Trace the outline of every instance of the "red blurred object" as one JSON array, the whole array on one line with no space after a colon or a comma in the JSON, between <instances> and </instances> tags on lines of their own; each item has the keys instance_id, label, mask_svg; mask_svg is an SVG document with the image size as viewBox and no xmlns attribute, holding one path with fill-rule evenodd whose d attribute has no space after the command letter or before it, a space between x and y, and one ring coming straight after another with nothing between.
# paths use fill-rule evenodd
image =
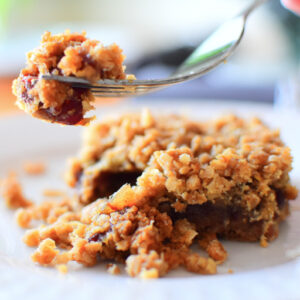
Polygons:
<instances>
[{"instance_id":1,"label":"red blurred object","mask_svg":"<svg viewBox=\"0 0 300 300\"><path fill-rule=\"evenodd\" d=\"M300 15L300 0L281 0L282 3L285 7L299 15Z\"/></svg>"}]
</instances>

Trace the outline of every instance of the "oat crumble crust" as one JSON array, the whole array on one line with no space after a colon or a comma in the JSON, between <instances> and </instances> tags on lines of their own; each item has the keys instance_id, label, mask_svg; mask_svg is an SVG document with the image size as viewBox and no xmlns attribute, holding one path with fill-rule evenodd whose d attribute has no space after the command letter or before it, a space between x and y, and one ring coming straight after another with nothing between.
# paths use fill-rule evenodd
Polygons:
<instances>
[{"instance_id":1,"label":"oat crumble crust","mask_svg":"<svg viewBox=\"0 0 300 300\"><path fill-rule=\"evenodd\" d=\"M27 230L23 239L28 246L37 247L31 259L39 264L52 266L65 264L69 261L75 261L86 266L92 266L98 262L98 257L119 263L125 263L127 272L130 276L144 278L158 278L181 265L191 272L202 274L216 274L218 265L226 260L227 254L219 238L243 241L259 241L263 247L279 235L278 224L289 215L289 200L296 198L298 190L290 184L289 177L292 160L289 148L284 145L277 130L271 130L258 119L247 121L234 116L226 116L213 121L197 122L178 116L153 116L147 109L140 114L128 114L91 125L86 129L82 148L79 155L71 160L66 175L67 182L77 191L75 198L64 198L60 201L50 201L20 209L17 213L20 226L30 228L32 219L44 220L44 225ZM195 241L209 256L194 252L189 248ZM113 267L110 272L115 272Z\"/></svg>"},{"instance_id":2,"label":"oat crumble crust","mask_svg":"<svg viewBox=\"0 0 300 300\"><path fill-rule=\"evenodd\" d=\"M63 32L65 33L53 35L49 32L45 32L42 37L40 46L27 54L27 63L25 68L21 70L19 77L14 81L12 89L17 98L16 104L21 109L35 117L51 122L54 122L66 125L85 125L89 123L92 118L85 118L85 113L94 108L92 103L96 100L89 89L73 88L68 84L52 80L44 80L39 76L47 74L81 77L91 81L96 81L100 79L106 79L117 80L126 78L125 69L123 62L125 58L120 48L115 44L108 46L103 46L99 41L88 39L85 33L72 33L68 31Z\"/></svg>"}]
</instances>

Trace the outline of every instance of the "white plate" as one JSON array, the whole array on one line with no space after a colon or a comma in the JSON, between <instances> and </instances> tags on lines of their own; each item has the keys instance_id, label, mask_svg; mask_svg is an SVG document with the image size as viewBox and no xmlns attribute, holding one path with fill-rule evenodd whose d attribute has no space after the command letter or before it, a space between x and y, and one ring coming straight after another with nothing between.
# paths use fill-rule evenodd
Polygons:
<instances>
[{"instance_id":1,"label":"white plate","mask_svg":"<svg viewBox=\"0 0 300 300\"><path fill-rule=\"evenodd\" d=\"M23 297L30 299L152 299L300 299L300 260L296 257L300 252L300 201L296 200L292 205L292 215L280 226L280 237L267 248L261 248L258 243L224 242L230 258L219 268L219 274L214 276L195 275L181 270L171 272L167 277L150 281L144 281L129 278L124 272L119 276L108 275L103 264L89 269L74 264L67 275L59 274L57 270L34 265L29 258L33 250L24 245L21 240L23 230L19 229L14 222L13 213L0 202L0 299L19 299ZM65 188L62 178L66 158L76 153L79 146L81 129L47 124L24 115L0 119L0 178L10 170L16 170L20 176L25 188L25 193L35 201L42 201L41 191L45 188ZM160 101L130 100L117 105L109 105L99 111L99 118L105 114L131 110L138 110L143 106L148 106L155 112L178 112L187 114L194 118L213 118L225 112L233 112L245 117L256 115L260 117L271 126L280 128L284 140L292 149L294 160L294 169L291 176L294 184L300 187L300 142L299 138L300 114L296 112L276 112L269 105L233 102L168 100ZM41 159L46 161L48 167L46 175L39 177L26 176L21 168L22 161ZM229 267L234 270L234 274L228 274Z\"/></svg>"}]
</instances>

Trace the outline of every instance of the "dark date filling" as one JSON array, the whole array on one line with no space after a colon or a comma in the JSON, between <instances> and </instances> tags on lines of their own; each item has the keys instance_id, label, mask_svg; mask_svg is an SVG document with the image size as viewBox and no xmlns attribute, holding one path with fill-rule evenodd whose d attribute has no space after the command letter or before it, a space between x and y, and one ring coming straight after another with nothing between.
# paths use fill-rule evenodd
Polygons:
<instances>
[{"instance_id":1,"label":"dark date filling","mask_svg":"<svg viewBox=\"0 0 300 300\"><path fill-rule=\"evenodd\" d=\"M60 123L66 125L76 125L82 120L83 116L83 110L81 97L85 91L84 89L74 88L73 96L69 99L65 100L62 106L58 112L53 111L51 108L45 109L40 108L35 114L37 117L49 120L53 122Z\"/></svg>"},{"instance_id":2,"label":"dark date filling","mask_svg":"<svg viewBox=\"0 0 300 300\"><path fill-rule=\"evenodd\" d=\"M251 219L250 212L241 206L220 204L209 202L199 205L187 205L185 212L176 212L169 202L162 202L157 209L168 214L173 222L185 218L195 225L198 232L211 233L215 233L221 238L253 242L260 240L264 230L264 221ZM94 181L94 187L92 199L89 199L89 203L99 198L107 198L119 189L123 184L127 183L134 185L141 172L136 171L134 172L102 172ZM279 211L282 212L283 220L288 213L288 202L285 198L283 191L275 189L277 206ZM275 224L275 227L269 227L266 236L272 241L278 234L278 229ZM90 237L88 241L99 241L105 238L105 234L95 234L95 236ZM281 216L275 213L274 217L274 221L278 221ZM80 173L78 182L81 186L81 175ZM256 208L259 210L259 206Z\"/></svg>"},{"instance_id":3,"label":"dark date filling","mask_svg":"<svg viewBox=\"0 0 300 300\"><path fill-rule=\"evenodd\" d=\"M263 221L251 221L243 209L232 206L218 205L212 204L211 202L207 202L201 205L188 205L184 213L179 213L174 210L169 202L164 202L159 206L159 210L168 214L173 222L185 218L195 225L200 237L202 232L206 234L209 233L215 233L220 238L253 242L259 241L263 233L264 227ZM96 233L88 238L88 242L100 242L104 241L106 236L112 229L105 233ZM270 226L266 234L267 238L271 240L278 236L278 228ZM287 209L288 205L287 200L280 199L276 202L280 202L281 210ZM133 227L133 231L138 228L137 227ZM275 221L278 216L275 215Z\"/></svg>"},{"instance_id":4,"label":"dark date filling","mask_svg":"<svg viewBox=\"0 0 300 300\"><path fill-rule=\"evenodd\" d=\"M176 212L168 202L161 204L159 208L160 212L166 212L171 218L173 222L185 218L192 223L196 225L196 228L199 233L216 233L220 238L224 237L237 240L257 241L261 236L263 230L261 221L255 222L250 222L248 217L245 214L242 208L238 208L233 206L217 205L207 202L201 205L188 205L183 213ZM247 234L245 237L245 231Z\"/></svg>"},{"instance_id":5,"label":"dark date filling","mask_svg":"<svg viewBox=\"0 0 300 300\"><path fill-rule=\"evenodd\" d=\"M23 84L25 88L26 89L22 91L21 97L25 104L29 104L33 102L34 100L34 98L29 92L35 85L37 82L37 78L33 76L25 76L27 77L22 77L22 84Z\"/></svg>"},{"instance_id":6,"label":"dark date filling","mask_svg":"<svg viewBox=\"0 0 300 300\"><path fill-rule=\"evenodd\" d=\"M135 185L137 179L141 174L143 172L137 171L116 172L104 171L97 177L92 180L94 181L93 186L92 197L86 201L89 203L101 198L107 198L117 191L125 184ZM77 186L79 189L79 195L80 193L80 188L82 184L82 172L78 176Z\"/></svg>"},{"instance_id":7,"label":"dark date filling","mask_svg":"<svg viewBox=\"0 0 300 300\"><path fill-rule=\"evenodd\" d=\"M254 210L250 211L245 207L235 205L243 195L236 194L236 201L231 205L226 205L221 202L213 203L209 201L202 204L191 205L187 205L184 212L178 212L172 207L172 203L177 199L171 195L167 195L173 200L160 203L158 207L159 211L168 215L174 223L178 220L186 218L189 222L195 225L200 237L202 233L209 233L216 234L220 238L253 242L259 241L264 234L270 241L278 236L278 222L284 219L289 214L288 203L282 190L274 188L278 210L273 216L274 225L270 224L266 230L264 220L256 220L254 217ZM123 185L127 183L135 186L137 178L141 175L142 171L122 172L111 172L107 171L94 178L93 190L91 199L88 199L88 202L92 202L99 198L108 198L114 193ZM106 233L97 233L88 238L89 242L99 242L106 238ZM82 183L82 171L78 175L78 186L80 187ZM260 211L260 204L254 209Z\"/></svg>"},{"instance_id":8,"label":"dark date filling","mask_svg":"<svg viewBox=\"0 0 300 300\"><path fill-rule=\"evenodd\" d=\"M125 184L135 185L136 183L137 178L141 175L141 172L135 171L137 172L115 172L117 173L109 172L102 172L100 177L96 180L100 183L96 185L95 192L98 196L97 198L109 197L111 195L117 191Z\"/></svg>"},{"instance_id":9,"label":"dark date filling","mask_svg":"<svg viewBox=\"0 0 300 300\"><path fill-rule=\"evenodd\" d=\"M87 90L80 88L73 88L73 94L70 98L65 100L63 104L59 109L60 110L55 110L51 108L45 109L41 107L42 103L39 104L40 108L34 113L34 116L40 118L59 123L66 125L75 125L79 123L83 119L83 115L82 98L87 91ZM25 104L29 105L34 101L34 97L28 92L33 88L37 82L36 77L30 76L25 76L22 78L22 82L25 88L25 89L22 93L21 97Z\"/></svg>"},{"instance_id":10,"label":"dark date filling","mask_svg":"<svg viewBox=\"0 0 300 300\"><path fill-rule=\"evenodd\" d=\"M221 238L253 242L259 240L263 233L264 222L261 220L255 221L250 219L249 214L244 208L232 205L231 206L219 204L217 205L210 202L207 202L201 205L188 205L183 213L176 212L171 205L171 203L165 202L160 205L159 210L162 212L166 212L171 218L173 222L180 219L185 218L195 225L198 232L211 233L216 233ZM288 212L288 201L285 199L282 191L276 191L276 200L279 210L283 212ZM270 227L266 235L271 240L278 236L277 228ZM275 213L274 220L275 222L279 217L279 215Z\"/></svg>"}]
</instances>

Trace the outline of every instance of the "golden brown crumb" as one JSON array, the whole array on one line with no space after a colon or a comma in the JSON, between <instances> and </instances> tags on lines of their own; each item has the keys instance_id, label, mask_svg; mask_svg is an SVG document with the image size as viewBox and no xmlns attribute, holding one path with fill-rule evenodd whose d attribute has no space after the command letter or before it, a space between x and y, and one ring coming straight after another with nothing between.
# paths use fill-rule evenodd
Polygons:
<instances>
[{"instance_id":1,"label":"golden brown crumb","mask_svg":"<svg viewBox=\"0 0 300 300\"><path fill-rule=\"evenodd\" d=\"M60 264L56 266L56 267L61 274L66 274L68 272L68 268L67 265L63 264Z\"/></svg>"},{"instance_id":2,"label":"golden brown crumb","mask_svg":"<svg viewBox=\"0 0 300 300\"><path fill-rule=\"evenodd\" d=\"M12 209L16 209L22 207L28 207L32 205L32 202L29 200L23 195L23 191L20 183L19 182L15 173L10 173L2 182L2 195L4 199L7 206L8 207Z\"/></svg>"},{"instance_id":3,"label":"golden brown crumb","mask_svg":"<svg viewBox=\"0 0 300 300\"><path fill-rule=\"evenodd\" d=\"M140 278L143 279L147 280L150 279L154 279L158 278L161 274L159 272L156 268L151 268L153 269L145 270L146 269L141 270L141 271L139 275Z\"/></svg>"},{"instance_id":4,"label":"golden brown crumb","mask_svg":"<svg viewBox=\"0 0 300 300\"><path fill-rule=\"evenodd\" d=\"M19 226L23 228L29 228L32 220L32 216L30 212L30 211L21 208L17 210L15 215L16 221Z\"/></svg>"},{"instance_id":5,"label":"golden brown crumb","mask_svg":"<svg viewBox=\"0 0 300 300\"><path fill-rule=\"evenodd\" d=\"M120 273L121 272L119 267L115 264L110 263L105 267L107 267L107 271L112 275L119 275Z\"/></svg>"},{"instance_id":6,"label":"golden brown crumb","mask_svg":"<svg viewBox=\"0 0 300 300\"><path fill-rule=\"evenodd\" d=\"M269 244L266 237L264 236L262 236L260 242L260 246L265 248L269 246Z\"/></svg>"},{"instance_id":7,"label":"golden brown crumb","mask_svg":"<svg viewBox=\"0 0 300 300\"><path fill-rule=\"evenodd\" d=\"M296 199L296 198L298 195L298 189L296 187L289 184L285 187L284 194L285 192L285 197L289 199Z\"/></svg>"},{"instance_id":8,"label":"golden brown crumb","mask_svg":"<svg viewBox=\"0 0 300 300\"><path fill-rule=\"evenodd\" d=\"M228 270L228 274L233 274L234 272L230 267Z\"/></svg>"},{"instance_id":9,"label":"golden brown crumb","mask_svg":"<svg viewBox=\"0 0 300 300\"><path fill-rule=\"evenodd\" d=\"M28 161L24 163L23 166L24 171L29 175L39 175L44 174L46 170L46 166L45 163L41 162L38 162Z\"/></svg>"},{"instance_id":10,"label":"golden brown crumb","mask_svg":"<svg viewBox=\"0 0 300 300\"><path fill-rule=\"evenodd\" d=\"M126 261L126 268L129 275L133 277L137 276L143 279L150 279L157 278L165 274L168 270L168 266L166 262L154 251L150 251L150 253L148 254L131 255Z\"/></svg>"},{"instance_id":11,"label":"golden brown crumb","mask_svg":"<svg viewBox=\"0 0 300 300\"><path fill-rule=\"evenodd\" d=\"M27 246L32 247L37 247L39 244L41 240L40 236L40 232L39 229L30 229L32 230L27 230L23 237L23 241Z\"/></svg>"},{"instance_id":12,"label":"golden brown crumb","mask_svg":"<svg viewBox=\"0 0 300 300\"><path fill-rule=\"evenodd\" d=\"M206 251L210 257L214 259L217 263L221 263L225 261L227 257L227 253L220 241L217 239L216 234L207 234L198 241L200 247Z\"/></svg>"},{"instance_id":13,"label":"golden brown crumb","mask_svg":"<svg viewBox=\"0 0 300 300\"><path fill-rule=\"evenodd\" d=\"M49 265L55 258L58 254L59 252L56 248L56 246L54 240L47 238L40 243L38 249L33 253L32 258L33 261L38 263L42 265Z\"/></svg>"},{"instance_id":14,"label":"golden brown crumb","mask_svg":"<svg viewBox=\"0 0 300 300\"><path fill-rule=\"evenodd\" d=\"M21 223L25 225L21 227L29 227L31 220L39 220L47 222L49 224L55 223L59 219L63 219L67 221L70 220L77 220L81 217L76 213L74 211L76 205L71 199L67 198L63 198L58 200L60 201L54 200L46 200L40 204L35 204L21 210L16 213L17 221ZM22 220L27 221L24 223Z\"/></svg>"},{"instance_id":15,"label":"golden brown crumb","mask_svg":"<svg viewBox=\"0 0 300 300\"><path fill-rule=\"evenodd\" d=\"M187 256L185 260L185 264L188 270L192 272L203 274L215 274L217 271L217 269L215 261L210 258L206 258L199 255L200 254L192 253Z\"/></svg>"}]
</instances>

